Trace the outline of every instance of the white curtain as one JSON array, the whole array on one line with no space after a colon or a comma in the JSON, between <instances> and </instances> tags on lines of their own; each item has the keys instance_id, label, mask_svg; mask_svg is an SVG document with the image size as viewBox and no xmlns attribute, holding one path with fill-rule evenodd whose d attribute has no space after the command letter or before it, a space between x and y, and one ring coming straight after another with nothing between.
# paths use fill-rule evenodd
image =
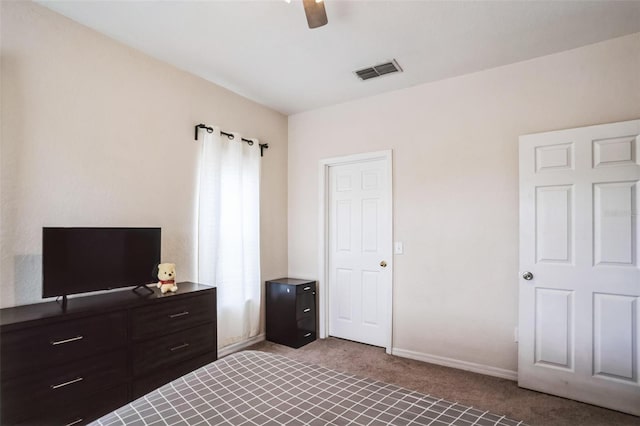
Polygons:
<instances>
[{"instance_id":1,"label":"white curtain","mask_svg":"<svg viewBox=\"0 0 640 426\"><path fill-rule=\"evenodd\" d=\"M215 127L212 134L202 131L203 141L198 196L198 282L217 286L218 310L218 346L223 347L259 334L260 310L260 233L259 222L260 200L259 196L260 182L260 151L258 141L254 140L253 146L241 141L241 136L235 133L233 141L220 134L220 129Z\"/></svg>"}]
</instances>

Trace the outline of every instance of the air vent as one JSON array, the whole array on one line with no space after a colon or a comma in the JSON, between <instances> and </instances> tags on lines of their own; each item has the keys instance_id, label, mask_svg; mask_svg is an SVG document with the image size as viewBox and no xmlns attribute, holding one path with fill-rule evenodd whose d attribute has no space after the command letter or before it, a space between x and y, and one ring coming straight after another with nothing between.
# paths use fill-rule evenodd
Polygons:
<instances>
[{"instance_id":1,"label":"air vent","mask_svg":"<svg viewBox=\"0 0 640 426\"><path fill-rule=\"evenodd\" d=\"M388 74L403 71L396 61L395 59L388 62L380 64L370 67L358 70L354 72L362 81Z\"/></svg>"}]
</instances>

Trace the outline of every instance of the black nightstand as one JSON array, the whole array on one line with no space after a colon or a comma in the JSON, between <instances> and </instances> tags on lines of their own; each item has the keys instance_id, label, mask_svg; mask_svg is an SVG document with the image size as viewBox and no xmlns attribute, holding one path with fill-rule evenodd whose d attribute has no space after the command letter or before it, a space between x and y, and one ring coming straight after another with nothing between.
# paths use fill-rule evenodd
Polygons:
<instances>
[{"instance_id":1,"label":"black nightstand","mask_svg":"<svg viewBox=\"0 0 640 426\"><path fill-rule=\"evenodd\" d=\"M288 278L266 281L266 340L296 348L306 345L316 339L316 281Z\"/></svg>"}]
</instances>

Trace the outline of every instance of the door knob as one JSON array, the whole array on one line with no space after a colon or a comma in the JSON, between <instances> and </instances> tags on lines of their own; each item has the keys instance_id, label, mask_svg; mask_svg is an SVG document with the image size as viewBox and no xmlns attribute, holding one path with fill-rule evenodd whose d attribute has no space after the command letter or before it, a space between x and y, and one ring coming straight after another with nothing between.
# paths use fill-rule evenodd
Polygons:
<instances>
[{"instance_id":1,"label":"door knob","mask_svg":"<svg viewBox=\"0 0 640 426\"><path fill-rule=\"evenodd\" d=\"M533 274L531 272L527 271L523 273L522 278L528 281L533 279Z\"/></svg>"},{"instance_id":2,"label":"door knob","mask_svg":"<svg viewBox=\"0 0 640 426\"><path fill-rule=\"evenodd\" d=\"M387 266L386 260L385 262L384 260L380 262L380 266L384 268Z\"/></svg>"}]
</instances>

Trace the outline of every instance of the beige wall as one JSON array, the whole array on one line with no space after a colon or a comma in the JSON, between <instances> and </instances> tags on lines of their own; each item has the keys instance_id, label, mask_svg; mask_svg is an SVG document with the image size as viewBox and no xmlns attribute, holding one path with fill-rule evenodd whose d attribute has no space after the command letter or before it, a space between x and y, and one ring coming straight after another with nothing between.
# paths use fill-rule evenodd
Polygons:
<instances>
[{"instance_id":1,"label":"beige wall","mask_svg":"<svg viewBox=\"0 0 640 426\"><path fill-rule=\"evenodd\" d=\"M518 136L523 134L640 118L640 33L549 56L295 115L289 117L289 276L317 277L318 159L392 148L394 156L394 240L404 242L404 255L395 256L393 348L490 366L512 371L517 369L517 345L513 339L517 318L518 284ZM375 80L357 84L376 84Z\"/></svg>"},{"instance_id":2,"label":"beige wall","mask_svg":"<svg viewBox=\"0 0 640 426\"><path fill-rule=\"evenodd\" d=\"M194 124L205 122L267 141L271 145L262 160L262 278L269 279L287 274L287 214L286 205L287 117L208 82L144 55L40 6L27 2L2 1L1 42L2 125L1 130L1 262L0 305L4 307L41 301L41 227L46 226L161 226L163 232L162 251L164 260L178 263L178 280L196 280L196 257L194 251L196 169L199 147L193 136Z\"/></svg>"},{"instance_id":3,"label":"beige wall","mask_svg":"<svg viewBox=\"0 0 640 426\"><path fill-rule=\"evenodd\" d=\"M198 144L193 141L193 124L204 121L268 141L271 146L263 159L262 208L262 279L285 275L293 276L317 277L317 165L320 158L392 148L394 152L394 240L404 242L405 254L394 258L394 348L516 370L516 348L512 333L517 321L518 223L517 138L523 134L640 117L640 34L633 35L538 59L291 116L287 135L287 117L122 45L37 5L2 1L1 7L0 276L0 307L41 301L41 226L161 226L163 230L163 258L177 261L181 280L195 280L194 209ZM289 226L287 242L287 182Z\"/></svg>"}]
</instances>

